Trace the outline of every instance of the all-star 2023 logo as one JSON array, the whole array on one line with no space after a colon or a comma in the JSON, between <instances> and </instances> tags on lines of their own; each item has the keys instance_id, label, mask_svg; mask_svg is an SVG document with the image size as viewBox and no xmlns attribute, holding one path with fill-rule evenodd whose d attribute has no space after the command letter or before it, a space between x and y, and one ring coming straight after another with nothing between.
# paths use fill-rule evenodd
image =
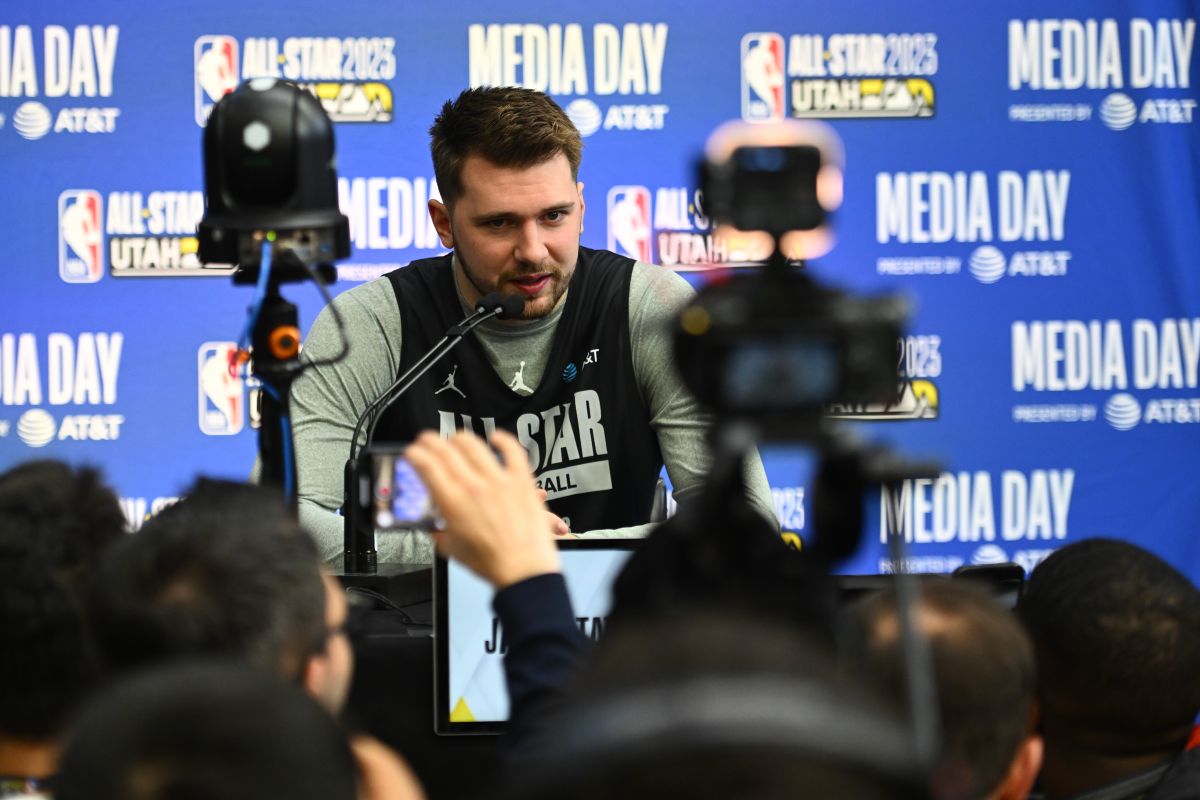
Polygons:
<instances>
[{"instance_id":1,"label":"all-star 2023 logo","mask_svg":"<svg viewBox=\"0 0 1200 800\"><path fill-rule=\"evenodd\" d=\"M754 122L766 122L790 118L929 118L934 115L937 101L933 77L939 68L936 33L867 33L793 34L786 38L778 32L754 32L745 34L741 40L742 118Z\"/></svg>"},{"instance_id":2,"label":"all-star 2023 logo","mask_svg":"<svg viewBox=\"0 0 1200 800\"><path fill-rule=\"evenodd\" d=\"M378 36L338 37L297 37L251 36L240 40L228 35L202 35L194 42L195 86L195 121L203 128L214 104L243 81L252 78L282 78L293 82L315 95L333 122L389 123L394 118L393 82L396 76L395 38Z\"/></svg>"}]
</instances>

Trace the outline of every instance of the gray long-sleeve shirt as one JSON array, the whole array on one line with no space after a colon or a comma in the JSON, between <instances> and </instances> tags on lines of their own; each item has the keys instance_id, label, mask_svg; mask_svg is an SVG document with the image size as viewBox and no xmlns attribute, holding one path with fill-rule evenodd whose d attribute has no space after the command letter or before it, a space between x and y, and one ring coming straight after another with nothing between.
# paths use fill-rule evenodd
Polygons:
<instances>
[{"instance_id":1,"label":"gray long-sleeve shirt","mask_svg":"<svg viewBox=\"0 0 1200 800\"><path fill-rule=\"evenodd\" d=\"M343 552L343 518L335 513L343 501L343 470L356 420L369 403L386 391L399 373L402 324L391 282L384 278L355 287L334 299L346 327L351 349L339 364L306 369L292 386L292 417L301 523L317 537L324 559L337 561ZM698 489L711 462L705 437L711 420L683 385L672 362L672 320L693 294L687 282L667 269L639 262L634 267L630 283L629 314L633 367L677 502ZM562 304L543 319L517 323L486 322L473 331L498 375L518 388L539 385L563 308ZM379 562L426 563L432 561L432 541L423 533L402 531L376 534ZM327 307L316 319L306 340L302 358L307 362L329 359L337 352L339 339L332 314ZM760 460L755 456L748 465L746 479L752 503L769 519L775 519L769 487ZM623 529L579 532L587 537L644 537L649 525ZM463 302L464 316L472 310Z\"/></svg>"}]
</instances>

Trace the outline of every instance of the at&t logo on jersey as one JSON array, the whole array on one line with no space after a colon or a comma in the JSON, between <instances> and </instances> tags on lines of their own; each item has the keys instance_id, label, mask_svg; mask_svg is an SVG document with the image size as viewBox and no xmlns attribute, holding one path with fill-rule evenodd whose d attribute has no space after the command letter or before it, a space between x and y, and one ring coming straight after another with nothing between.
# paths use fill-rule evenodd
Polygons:
<instances>
[{"instance_id":1,"label":"at&t logo on jersey","mask_svg":"<svg viewBox=\"0 0 1200 800\"><path fill-rule=\"evenodd\" d=\"M60 193L58 203L59 235L59 272L61 279L69 283L93 283L99 281L103 273L103 205L99 193L93 190L75 189Z\"/></svg>"},{"instance_id":2,"label":"at&t logo on jersey","mask_svg":"<svg viewBox=\"0 0 1200 800\"><path fill-rule=\"evenodd\" d=\"M393 118L393 94L389 82L396 77L395 39L390 37L246 37L240 40L228 35L205 35L197 38L194 47L195 73L195 113L197 125L204 126L214 104L244 80L262 77L281 78L295 83L318 99L332 121L386 123Z\"/></svg>"},{"instance_id":3,"label":"at&t logo on jersey","mask_svg":"<svg viewBox=\"0 0 1200 800\"><path fill-rule=\"evenodd\" d=\"M120 108L110 107L47 104L36 98L108 98L112 96L119 30L117 25L78 25L72 29L59 25L46 25L36 36L34 28L28 25L0 25L0 98L29 98L10 113L13 129L25 140L38 140L51 133L90 134L114 132ZM0 112L0 127L5 123L5 114Z\"/></svg>"},{"instance_id":4,"label":"at&t logo on jersey","mask_svg":"<svg viewBox=\"0 0 1200 800\"><path fill-rule=\"evenodd\" d=\"M742 40L742 117L749 121L771 121L789 116L799 118L926 118L934 116L936 101L933 79L938 70L937 35L933 33L863 33L822 35L793 34L785 40L779 33L747 33Z\"/></svg>"},{"instance_id":5,"label":"at&t logo on jersey","mask_svg":"<svg viewBox=\"0 0 1200 800\"><path fill-rule=\"evenodd\" d=\"M950 173L937 171L882 173L876 175L876 239L879 244L938 246L942 252L952 248L952 254L927 253L891 255L877 259L877 273L889 275L944 275L960 273L965 258L969 273L982 284L992 284L1004 277L1038 278L1067 276L1071 253L1060 244L1066 240L1066 221L1072 174L1067 170L1032 170L1024 173L1005 169L993 175L980 171ZM1017 247L1000 249L993 243L1013 244ZM957 245L971 243L969 250Z\"/></svg>"},{"instance_id":6,"label":"at&t logo on jersey","mask_svg":"<svg viewBox=\"0 0 1200 800\"><path fill-rule=\"evenodd\" d=\"M1008 28L1008 88L1039 100L1031 92L1052 92L1053 101L1010 104L1007 118L1017 122L1066 122L1089 121L1096 115L1104 126L1119 132L1139 123L1166 124L1190 124L1194 120L1197 100L1190 88L1196 19L1165 18L1097 19L1049 18L1009 20Z\"/></svg>"},{"instance_id":7,"label":"at&t logo on jersey","mask_svg":"<svg viewBox=\"0 0 1200 800\"><path fill-rule=\"evenodd\" d=\"M667 51L668 25L664 23L593 24L588 38L582 24L493 23L468 26L469 86L517 86L541 91L560 99L565 111L584 137L602 130L646 131L663 129L670 109L665 103L607 102L609 98L631 99L661 95L663 68Z\"/></svg>"},{"instance_id":8,"label":"at&t logo on jersey","mask_svg":"<svg viewBox=\"0 0 1200 800\"><path fill-rule=\"evenodd\" d=\"M783 37L777 33L749 33L743 37L741 45L742 87L742 117L749 121L781 121L786 113L784 92L785 74Z\"/></svg>"},{"instance_id":9,"label":"at&t logo on jersey","mask_svg":"<svg viewBox=\"0 0 1200 800\"><path fill-rule=\"evenodd\" d=\"M614 186L609 190L607 198L608 216L608 248L614 252L645 262L651 262L653 258L652 242L653 238L650 195L645 186Z\"/></svg>"}]
</instances>

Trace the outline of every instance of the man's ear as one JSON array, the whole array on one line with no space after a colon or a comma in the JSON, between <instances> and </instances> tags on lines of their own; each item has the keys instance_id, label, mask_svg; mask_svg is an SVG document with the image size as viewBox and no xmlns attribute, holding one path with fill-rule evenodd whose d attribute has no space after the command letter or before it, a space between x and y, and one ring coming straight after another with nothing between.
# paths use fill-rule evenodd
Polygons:
<instances>
[{"instance_id":1,"label":"man's ear","mask_svg":"<svg viewBox=\"0 0 1200 800\"><path fill-rule=\"evenodd\" d=\"M322 694L329 679L330 662L323 652L312 654L306 659L302 676L303 689L312 697L322 701Z\"/></svg>"},{"instance_id":2,"label":"man's ear","mask_svg":"<svg viewBox=\"0 0 1200 800\"><path fill-rule=\"evenodd\" d=\"M584 182L577 182L577 189L580 206L580 234L582 234L584 230L584 214L586 209L586 205L583 196Z\"/></svg>"},{"instance_id":3,"label":"man's ear","mask_svg":"<svg viewBox=\"0 0 1200 800\"><path fill-rule=\"evenodd\" d=\"M432 199L428 200L428 209L433 224L443 246L448 249L454 249L454 240L449 211L447 207L442 201Z\"/></svg>"},{"instance_id":4,"label":"man's ear","mask_svg":"<svg viewBox=\"0 0 1200 800\"><path fill-rule=\"evenodd\" d=\"M996 800L1023 800L1027 798L1042 766L1044 750L1043 738L1036 734L1030 734L1020 745L1007 773L1000 784L990 796Z\"/></svg>"}]
</instances>

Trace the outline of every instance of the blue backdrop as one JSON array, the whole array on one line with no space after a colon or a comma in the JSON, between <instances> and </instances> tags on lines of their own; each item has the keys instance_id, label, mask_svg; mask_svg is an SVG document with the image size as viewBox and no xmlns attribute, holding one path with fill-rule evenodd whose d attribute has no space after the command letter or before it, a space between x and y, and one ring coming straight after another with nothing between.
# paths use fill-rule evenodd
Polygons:
<instances>
[{"instance_id":1,"label":"blue backdrop","mask_svg":"<svg viewBox=\"0 0 1200 800\"><path fill-rule=\"evenodd\" d=\"M1065 542L1100 535L1131 538L1200 578L1200 483L1195 477L1200 441L1200 156L1194 2L1060 2L958 3L811 2L596 4L462 2L439 6L298 0L285 4L15 2L0 9L0 150L5 180L0 207L7 261L0 321L0 468L37 456L100 464L122 495L135 524L201 473L245 477L255 454L253 388L222 377L223 356L241 329L251 292L195 264L194 226L203 210L200 138L208 108L240 79L268 74L296 80L321 97L336 126L342 204L352 223L354 255L340 267L339 291L439 248L424 208L434 188L424 133L441 103L469 84L515 83L546 90L565 107L587 138L582 174L589 210L584 242L680 267L721 261L726 255L712 244L690 166L708 132L726 119L829 118L846 143L846 202L837 219L838 248L812 267L821 278L859 291L902 290L919 309L896 354L906 400L894 409L841 409L849 416L892 419L863 423L909 453L940 457L948 471L869 500L864 546L848 572L888 570L879 530L887 514L905 531L917 570L1012 558L1028 567ZM804 533L808 458L776 446L765 455L783 526ZM314 288L290 288L306 328L322 303ZM618 203L633 203L643 225L607 224Z\"/></svg>"}]
</instances>

